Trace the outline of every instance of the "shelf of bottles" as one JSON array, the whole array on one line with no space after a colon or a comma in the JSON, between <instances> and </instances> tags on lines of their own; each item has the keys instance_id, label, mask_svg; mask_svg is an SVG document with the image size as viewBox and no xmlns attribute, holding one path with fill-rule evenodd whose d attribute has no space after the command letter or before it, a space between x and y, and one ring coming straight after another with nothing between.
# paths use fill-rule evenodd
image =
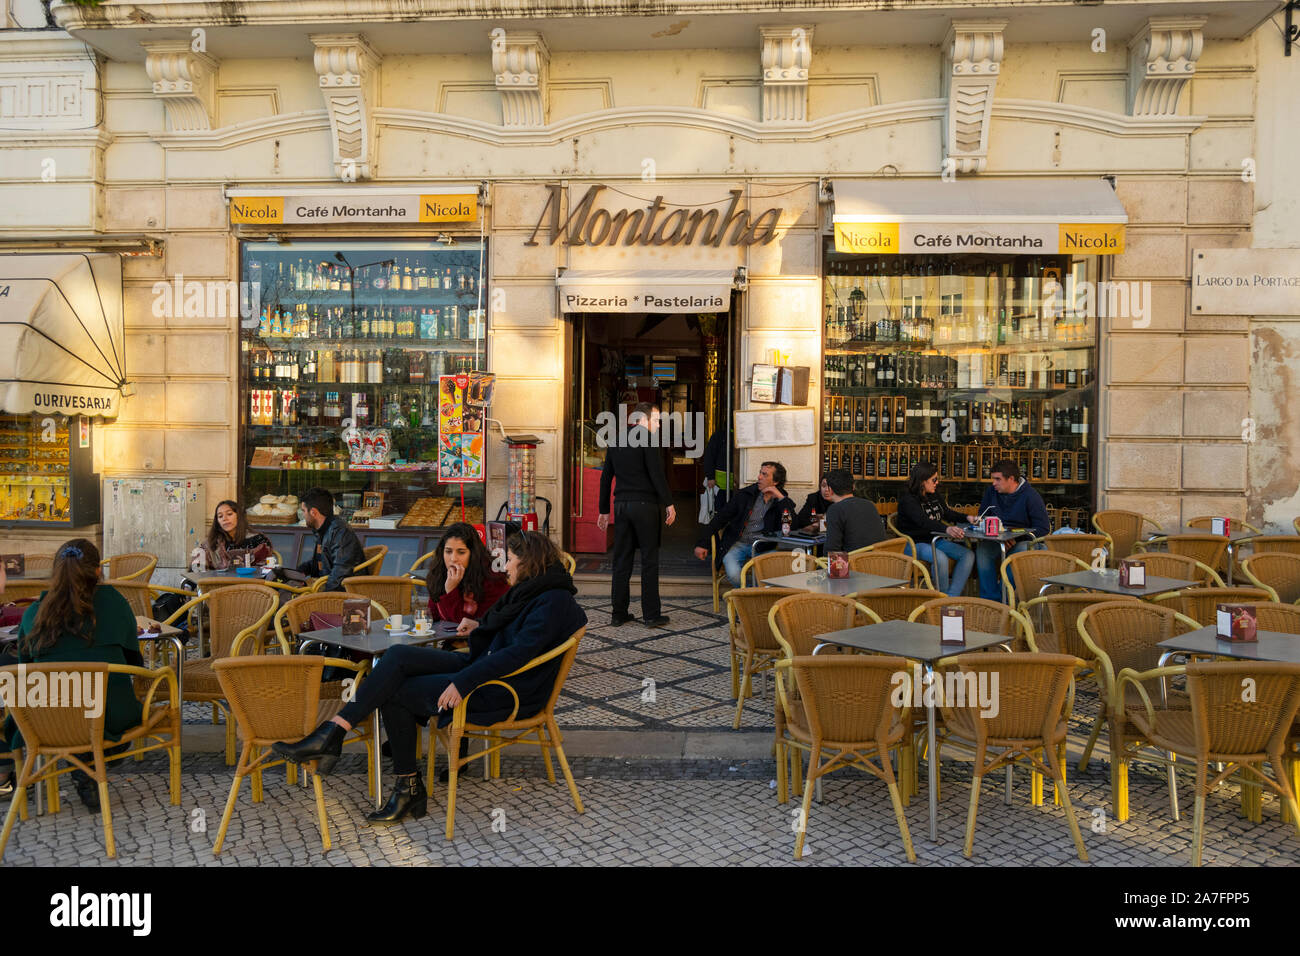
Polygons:
<instances>
[{"instance_id":1,"label":"shelf of bottles","mask_svg":"<svg viewBox=\"0 0 1300 956\"><path fill-rule=\"evenodd\" d=\"M938 467L948 500L957 504L978 502L995 461L1010 458L1042 494L1056 523L1077 526L1091 515L1096 407L1096 317L1093 299L1081 296L1067 303L1066 292L1088 288L1078 283L1096 279L1097 258L956 256L952 258L837 254L828 239L824 285L824 336L822 442L822 469L847 468L857 480L858 493L886 504L895 501L914 464L928 460Z\"/></svg>"},{"instance_id":2,"label":"shelf of bottles","mask_svg":"<svg viewBox=\"0 0 1300 956\"><path fill-rule=\"evenodd\" d=\"M242 399L246 504L256 504L262 496L292 494L315 485L344 491L344 510L365 491L384 491L384 513L407 512L420 499L460 496L461 486L437 483L438 376L486 369L486 285L481 274L486 249L478 240L447 243L415 241L243 242L242 279L261 292L256 324L241 333ZM382 467L354 468L342 433L347 426L388 429L392 446ZM482 484L465 486L465 498L481 511ZM416 510L420 515L442 511L427 504ZM271 458L259 449L277 449Z\"/></svg>"}]
</instances>

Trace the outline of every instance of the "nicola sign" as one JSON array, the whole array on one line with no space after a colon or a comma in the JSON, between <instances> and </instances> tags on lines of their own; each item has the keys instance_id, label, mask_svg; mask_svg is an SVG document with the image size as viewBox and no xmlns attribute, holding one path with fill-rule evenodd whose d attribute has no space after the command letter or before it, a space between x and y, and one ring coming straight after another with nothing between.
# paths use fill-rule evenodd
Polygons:
<instances>
[{"instance_id":1,"label":"nicola sign","mask_svg":"<svg viewBox=\"0 0 1300 956\"><path fill-rule=\"evenodd\" d=\"M977 253L1110 255L1124 252L1124 225L1119 223L1082 223L1006 222L968 223L911 221L907 222L836 222L834 226L836 251L856 254Z\"/></svg>"},{"instance_id":2,"label":"nicola sign","mask_svg":"<svg viewBox=\"0 0 1300 956\"><path fill-rule=\"evenodd\" d=\"M464 222L476 220L479 212L477 190L472 189L463 193L377 193L344 190L334 193L291 195L229 195L231 224L406 223Z\"/></svg>"}]
</instances>

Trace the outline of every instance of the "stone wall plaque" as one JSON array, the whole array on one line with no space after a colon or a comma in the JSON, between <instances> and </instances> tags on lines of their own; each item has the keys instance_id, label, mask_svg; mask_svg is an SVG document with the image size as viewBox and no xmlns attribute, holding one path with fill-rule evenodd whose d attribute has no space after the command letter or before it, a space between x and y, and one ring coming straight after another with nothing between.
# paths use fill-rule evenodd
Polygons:
<instances>
[{"instance_id":1,"label":"stone wall plaque","mask_svg":"<svg viewBox=\"0 0 1300 956\"><path fill-rule=\"evenodd\" d=\"M1195 249L1193 256L1192 293L1192 312L1196 314L1217 315L1300 315L1300 249Z\"/></svg>"}]
</instances>

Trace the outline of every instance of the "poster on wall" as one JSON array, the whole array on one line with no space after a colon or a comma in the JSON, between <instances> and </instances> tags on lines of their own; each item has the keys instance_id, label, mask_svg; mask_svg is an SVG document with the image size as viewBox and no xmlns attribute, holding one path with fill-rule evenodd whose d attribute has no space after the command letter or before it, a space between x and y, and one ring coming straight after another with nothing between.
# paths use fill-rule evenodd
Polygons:
<instances>
[{"instance_id":1,"label":"poster on wall","mask_svg":"<svg viewBox=\"0 0 1300 956\"><path fill-rule=\"evenodd\" d=\"M438 475L440 483L472 483L484 481L484 435L487 412L494 386L494 375L476 372L439 376L439 442Z\"/></svg>"}]
</instances>

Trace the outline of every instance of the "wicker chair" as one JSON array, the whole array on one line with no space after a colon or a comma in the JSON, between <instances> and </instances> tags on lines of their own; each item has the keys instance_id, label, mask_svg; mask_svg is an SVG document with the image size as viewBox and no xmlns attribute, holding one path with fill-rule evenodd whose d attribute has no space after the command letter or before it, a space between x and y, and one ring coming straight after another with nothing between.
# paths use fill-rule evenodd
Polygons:
<instances>
[{"instance_id":1,"label":"wicker chair","mask_svg":"<svg viewBox=\"0 0 1300 956\"><path fill-rule=\"evenodd\" d=\"M571 554L561 551L561 559L567 572L572 576L576 571L576 560Z\"/></svg>"},{"instance_id":2,"label":"wicker chair","mask_svg":"<svg viewBox=\"0 0 1300 956\"><path fill-rule=\"evenodd\" d=\"M709 564L713 605L713 611L716 615L720 610L720 596L723 582L727 580L725 570L722 564L722 555L718 554L719 540L718 534L714 533L710 538L710 545ZM743 587L743 572L741 583Z\"/></svg>"},{"instance_id":3,"label":"wicker chair","mask_svg":"<svg viewBox=\"0 0 1300 956\"><path fill-rule=\"evenodd\" d=\"M1300 606L1277 603L1255 603L1258 630L1263 631L1300 635Z\"/></svg>"},{"instance_id":4,"label":"wicker chair","mask_svg":"<svg viewBox=\"0 0 1300 956\"><path fill-rule=\"evenodd\" d=\"M1186 525L1190 528L1209 530L1212 526L1212 521L1215 516L1199 516L1187 520ZM1256 534L1262 534L1263 529L1257 527L1243 520L1233 519L1232 524L1234 528L1240 527L1255 533Z\"/></svg>"},{"instance_id":5,"label":"wicker chair","mask_svg":"<svg viewBox=\"0 0 1300 956\"><path fill-rule=\"evenodd\" d=\"M183 669L181 692L182 700L206 702L214 705L213 724L219 710L226 714L226 765L235 765L235 725L224 702L224 695L213 669L214 661L227 657L262 653L268 625L279 603L275 590L258 583L225 586L193 598L162 623L170 624L183 619L193 610L205 605L209 613L209 648L206 656L186 661ZM281 652L287 655L290 650L286 644L280 644Z\"/></svg>"},{"instance_id":6,"label":"wicker chair","mask_svg":"<svg viewBox=\"0 0 1300 956\"><path fill-rule=\"evenodd\" d=\"M346 592L319 592L301 595L289 601L279 608L274 617L274 626L278 642L283 647L296 648L300 635L309 631L310 618L313 613L322 613L341 616L344 602L348 596ZM388 617L386 607L371 600L371 610L378 620Z\"/></svg>"},{"instance_id":7,"label":"wicker chair","mask_svg":"<svg viewBox=\"0 0 1300 956\"><path fill-rule=\"evenodd\" d=\"M850 595L854 600L870 609L883 621L907 621L915 610L928 602L944 597L944 593L931 588L884 588L866 590Z\"/></svg>"},{"instance_id":8,"label":"wicker chair","mask_svg":"<svg viewBox=\"0 0 1300 956\"><path fill-rule=\"evenodd\" d=\"M1262 535L1249 539L1242 543L1250 545L1250 550L1252 554L1281 552L1293 554L1300 554L1300 534ZM27 558L29 571L31 566L31 558Z\"/></svg>"},{"instance_id":9,"label":"wicker chair","mask_svg":"<svg viewBox=\"0 0 1300 956\"><path fill-rule=\"evenodd\" d=\"M54 555L25 555L25 574L33 576L43 574L47 574L52 571Z\"/></svg>"},{"instance_id":10,"label":"wicker chair","mask_svg":"<svg viewBox=\"0 0 1300 956\"><path fill-rule=\"evenodd\" d=\"M908 555L886 551L854 552L849 559L850 571L909 581L907 587L933 589L933 584L927 567L923 563Z\"/></svg>"},{"instance_id":11,"label":"wicker chair","mask_svg":"<svg viewBox=\"0 0 1300 956\"><path fill-rule=\"evenodd\" d=\"M776 659L784 657L784 650L773 636L768 618L772 605L782 598L803 592L793 589L759 587L729 590L724 596L728 612L729 632L729 654L731 665L732 695L737 701L736 713L732 728L739 729L745 700L750 694L752 676L771 669Z\"/></svg>"},{"instance_id":12,"label":"wicker chair","mask_svg":"<svg viewBox=\"0 0 1300 956\"><path fill-rule=\"evenodd\" d=\"M1028 618L1023 614L1002 603L978 598L960 596L954 597L941 596L927 601L915 608L906 620L934 626L940 626L944 608L960 607L964 613L966 627L970 630L991 634L1006 635L1017 639L1012 646L1013 651L1039 651L1034 630Z\"/></svg>"},{"instance_id":13,"label":"wicker chair","mask_svg":"<svg viewBox=\"0 0 1300 956\"><path fill-rule=\"evenodd\" d=\"M212 669L237 725L242 746L232 785L213 848L214 856L220 854L243 780L251 775L253 803L262 802L262 771L287 763L270 750L272 743L301 739L341 709L341 702L321 699L321 675L326 665L362 673L366 665L333 658L291 655L279 657L226 658L213 662ZM315 759L307 765L311 769L323 851L329 852L331 845L321 780ZM373 744L374 715L368 719L367 749Z\"/></svg>"},{"instance_id":14,"label":"wicker chair","mask_svg":"<svg viewBox=\"0 0 1300 956\"><path fill-rule=\"evenodd\" d=\"M871 552L884 552L900 554L906 554L911 550L915 550L911 538L900 536L889 538L850 553L850 557L857 554Z\"/></svg>"},{"instance_id":15,"label":"wicker chair","mask_svg":"<svg viewBox=\"0 0 1300 956\"><path fill-rule=\"evenodd\" d=\"M1132 553L1141 537L1146 525L1150 525L1159 534L1162 529L1158 523L1136 512L1111 509L1097 512L1092 516L1092 524L1100 532L1110 537L1113 543L1112 556Z\"/></svg>"},{"instance_id":16,"label":"wicker chair","mask_svg":"<svg viewBox=\"0 0 1300 956\"><path fill-rule=\"evenodd\" d=\"M1201 627L1195 621L1168 608L1147 602L1123 600L1096 603L1080 612L1077 625L1081 638L1099 665L1096 671L1101 681L1110 745L1113 812L1118 823L1128 820L1128 761L1141 747L1149 745L1126 717L1127 708L1138 704L1138 693L1128 685L1121 696L1116 674L1125 669L1143 673L1155 669L1161 655L1160 642ZM1168 689L1165 708L1185 711L1189 706L1185 692ZM1099 719L1077 764L1081 771L1086 768L1102 726ZM1178 817L1173 763L1168 762L1171 814ZM1151 685L1148 690L1157 691L1159 686Z\"/></svg>"},{"instance_id":17,"label":"wicker chair","mask_svg":"<svg viewBox=\"0 0 1300 956\"><path fill-rule=\"evenodd\" d=\"M1091 567L1096 549L1106 549L1109 557L1108 562L1113 561L1115 556L1113 541L1105 534L1050 534L1040 539L1047 550L1072 555Z\"/></svg>"},{"instance_id":18,"label":"wicker chair","mask_svg":"<svg viewBox=\"0 0 1300 956\"><path fill-rule=\"evenodd\" d=\"M15 790L0 838L1 861L16 818L26 813L26 790L78 768L97 781L107 857L116 857L106 763L160 748L168 751L170 804L178 807L181 802L180 752L181 711L175 674L170 668L152 670L126 665L86 662L48 662L6 666L0 670L12 680L29 680L35 674L46 674L46 681L67 681L73 674L82 688L94 682L105 688L117 673L147 682L140 723L123 733L116 743L135 745L116 754L106 756L104 748L116 745L104 740L105 710L101 707L96 717L87 716L83 701L70 702L74 706L54 706L50 700L21 706L11 701L9 711L23 737L22 761L17 766ZM47 783L53 794L50 810L57 810L57 787ZM48 758L40 769L34 765L38 757ZM88 752L91 760L82 760Z\"/></svg>"},{"instance_id":19,"label":"wicker chair","mask_svg":"<svg viewBox=\"0 0 1300 956\"><path fill-rule=\"evenodd\" d=\"M354 567L353 571L354 575L364 574L377 575L382 573L382 568L385 557L389 550L387 546L377 545L363 548L365 559Z\"/></svg>"},{"instance_id":20,"label":"wicker chair","mask_svg":"<svg viewBox=\"0 0 1300 956\"><path fill-rule=\"evenodd\" d=\"M194 592L168 586L145 583L137 579L122 581L109 579L100 582L104 585L113 587L128 601L135 615L152 618L153 614L152 603L162 593L177 594L188 600L194 596Z\"/></svg>"},{"instance_id":21,"label":"wicker chair","mask_svg":"<svg viewBox=\"0 0 1300 956\"><path fill-rule=\"evenodd\" d=\"M1151 598L1154 603L1170 607L1205 627L1215 623L1216 607L1219 603L1240 604L1254 604L1273 600L1273 596L1264 588L1240 587L1223 588L1211 587L1207 588L1190 588L1180 592L1161 595Z\"/></svg>"},{"instance_id":22,"label":"wicker chair","mask_svg":"<svg viewBox=\"0 0 1300 956\"><path fill-rule=\"evenodd\" d=\"M816 562L814 558L792 551L778 550L755 555L748 560L741 570L741 587L761 587L763 580L795 573L800 573L796 566L802 562L803 570L815 570ZM752 584L745 583L752 579Z\"/></svg>"},{"instance_id":23,"label":"wicker chair","mask_svg":"<svg viewBox=\"0 0 1300 956\"><path fill-rule=\"evenodd\" d=\"M1043 577L1072 573L1082 570L1089 570L1089 565L1072 555L1050 550L1028 550L1011 554L1002 562L1000 573L1010 604L1023 612L1025 603L1039 596L1044 586Z\"/></svg>"},{"instance_id":24,"label":"wicker chair","mask_svg":"<svg viewBox=\"0 0 1300 956\"><path fill-rule=\"evenodd\" d=\"M1226 570L1226 556L1229 539L1220 535L1188 533L1169 537L1155 538L1135 546L1137 552L1147 551L1151 545L1163 542L1171 554L1187 556L1219 571Z\"/></svg>"},{"instance_id":25,"label":"wicker chair","mask_svg":"<svg viewBox=\"0 0 1300 956\"><path fill-rule=\"evenodd\" d=\"M1239 566L1246 576L1253 584L1270 592L1270 599L1289 604L1300 602L1300 555L1278 552L1267 552L1260 554L1253 554L1241 560Z\"/></svg>"},{"instance_id":26,"label":"wicker chair","mask_svg":"<svg viewBox=\"0 0 1300 956\"><path fill-rule=\"evenodd\" d=\"M1071 655L1037 654L970 653L956 658L961 675L989 675L989 684L998 688L996 713L984 716L977 701L958 708L948 701L941 707L947 738L974 744L975 759L963 854L972 857L979 793L983 778L1001 768L1023 760L1042 775L1050 775L1063 804L1069 829L1080 860L1087 863L1088 857L1065 785L1064 765L1069 713L1072 707L1074 687L1073 672L1079 661ZM997 748L997 753L989 754L989 747Z\"/></svg>"},{"instance_id":27,"label":"wicker chair","mask_svg":"<svg viewBox=\"0 0 1300 956\"><path fill-rule=\"evenodd\" d=\"M1226 587L1225 582L1214 568L1188 556L1156 551L1138 551L1127 556L1127 560L1144 561L1148 575L1179 580L1200 581L1204 587Z\"/></svg>"},{"instance_id":28,"label":"wicker chair","mask_svg":"<svg viewBox=\"0 0 1300 956\"><path fill-rule=\"evenodd\" d=\"M1295 530L1296 534L1300 535L1300 517L1293 518L1293 527Z\"/></svg>"},{"instance_id":29,"label":"wicker chair","mask_svg":"<svg viewBox=\"0 0 1300 956\"><path fill-rule=\"evenodd\" d=\"M1300 664L1231 661L1168 667L1142 673L1127 669L1118 674L1120 694L1132 688L1140 703L1127 707L1127 717L1139 734L1154 745L1196 761L1196 787L1192 855L1193 867L1201 864L1206 797L1229 775L1238 771L1244 780L1248 774L1281 796L1288 817L1300 830L1300 816L1287 767L1288 736L1300 707ZM1170 677L1185 672L1190 711L1154 707L1146 688L1154 679ZM1242 687L1249 679L1257 691L1249 702L1243 702ZM1263 762L1272 763L1275 779L1264 774ZM1210 763L1223 765L1212 779L1208 779Z\"/></svg>"},{"instance_id":30,"label":"wicker chair","mask_svg":"<svg viewBox=\"0 0 1300 956\"><path fill-rule=\"evenodd\" d=\"M106 570L106 577L116 580L142 580L148 583L157 564L157 556L146 552L134 552L109 557L100 563Z\"/></svg>"},{"instance_id":31,"label":"wicker chair","mask_svg":"<svg viewBox=\"0 0 1300 956\"><path fill-rule=\"evenodd\" d=\"M585 632L584 626L559 645L498 680L488 681L478 687L494 684L505 687L515 698L515 709L507 720L488 725L473 724L468 721L467 704L475 690L465 695L453 711L451 725L432 732L428 756L428 790L432 796L434 788L434 763L438 740L442 741L448 753L449 774L445 836L449 841L454 838L455 803L458 778L461 769L475 759L489 759L492 776L499 777L500 751L506 747L521 744L540 747L544 756L549 782L556 782L551 756L552 748L558 759L576 810L580 814L585 811L562 746L562 736L555 721L554 708ZM553 687L546 703L535 715L524 717L517 715L519 700L506 681L513 676L544 665L556 659L560 660ZM461 757L459 741L470 738L485 740L484 750ZM517 732L516 736L502 736L502 732Z\"/></svg>"},{"instance_id":32,"label":"wicker chair","mask_svg":"<svg viewBox=\"0 0 1300 956\"><path fill-rule=\"evenodd\" d=\"M903 658L879 656L802 656L780 662L777 667L793 672L808 724L790 726L790 734L809 748L811 755L794 850L794 859L801 859L815 784L823 776L843 767L855 767L886 782L908 862L916 862L915 854L902 805L900 789L891 764L889 751L900 744L908 733L908 711L894 706L895 675L903 675L904 700L910 699L908 664ZM785 744L778 739L777 763L780 768L785 762ZM829 759L823 760L823 751L833 751Z\"/></svg>"},{"instance_id":33,"label":"wicker chair","mask_svg":"<svg viewBox=\"0 0 1300 956\"><path fill-rule=\"evenodd\" d=\"M0 598L0 604L9 603L25 600L33 601L39 599L42 593L49 589L50 583L48 579L37 580L26 579L18 581L8 581L3 594Z\"/></svg>"},{"instance_id":34,"label":"wicker chair","mask_svg":"<svg viewBox=\"0 0 1300 956\"><path fill-rule=\"evenodd\" d=\"M372 576L363 575L345 578L342 582L345 592L368 597L374 602L386 609L388 613L410 615L412 611L412 601L415 584L414 580L405 576Z\"/></svg>"},{"instance_id":35,"label":"wicker chair","mask_svg":"<svg viewBox=\"0 0 1300 956\"><path fill-rule=\"evenodd\" d=\"M408 575L424 577L428 570L424 568L425 564L437 554L436 549L420 555L406 572Z\"/></svg>"}]
</instances>

